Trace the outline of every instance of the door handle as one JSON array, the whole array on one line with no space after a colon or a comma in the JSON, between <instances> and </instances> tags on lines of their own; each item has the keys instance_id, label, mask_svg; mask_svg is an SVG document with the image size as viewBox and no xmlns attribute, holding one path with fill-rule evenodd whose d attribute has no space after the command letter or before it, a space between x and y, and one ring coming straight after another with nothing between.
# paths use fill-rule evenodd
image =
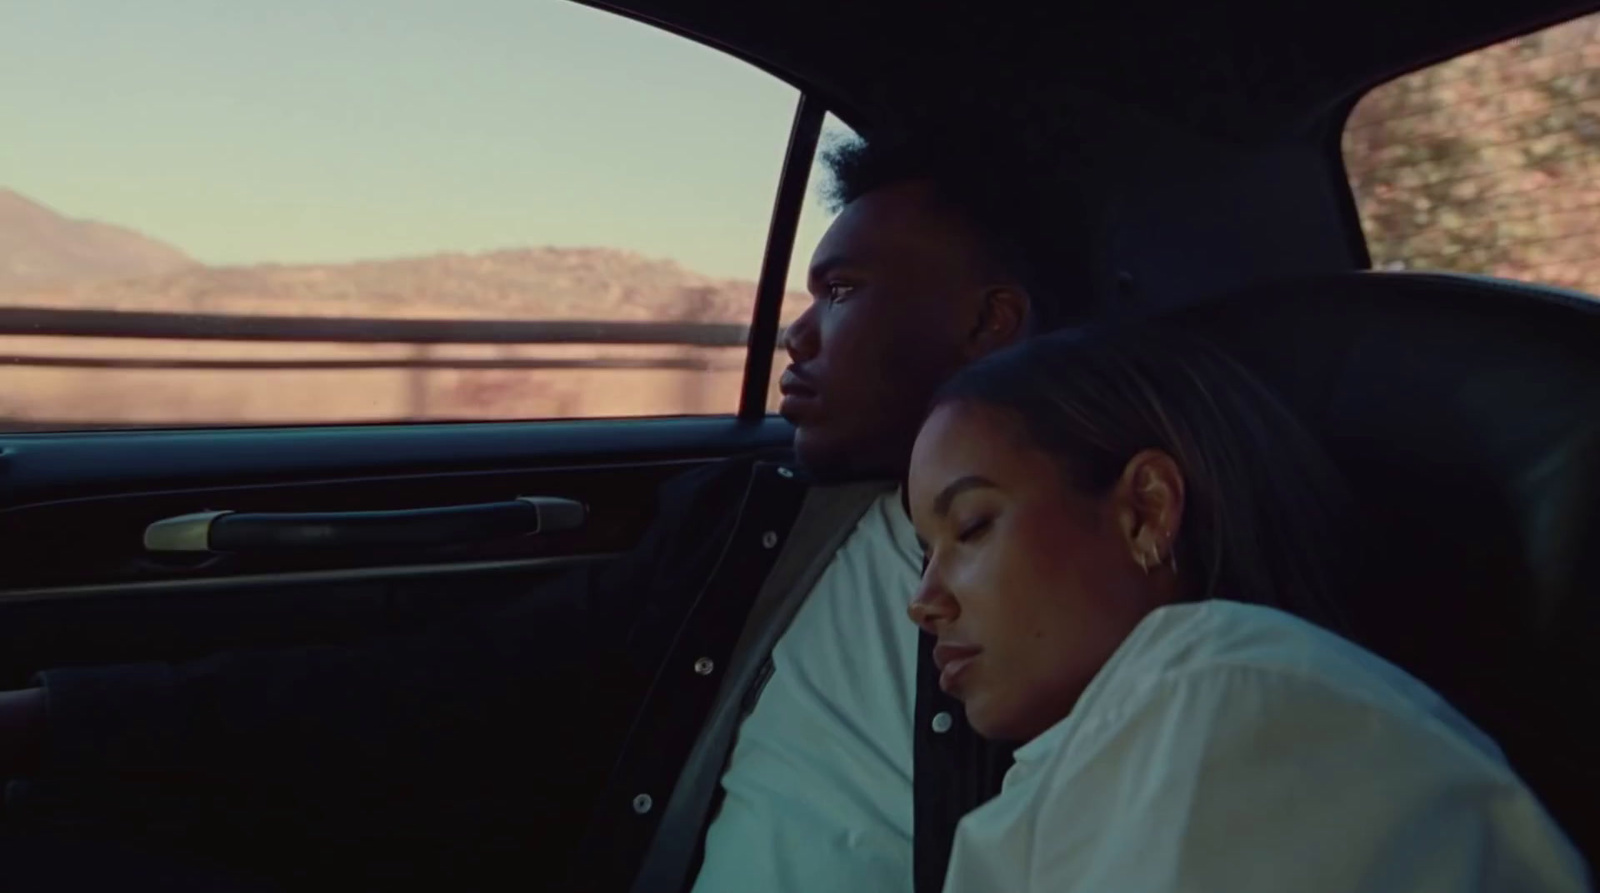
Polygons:
<instances>
[{"instance_id":1,"label":"door handle","mask_svg":"<svg viewBox=\"0 0 1600 893\"><path fill-rule=\"evenodd\" d=\"M514 536L570 531L583 526L589 510L582 502L556 497L524 497L502 502L405 510L310 513L243 513L213 510L158 520L146 528L143 539L145 550L153 552L274 552L314 550L445 546L486 541Z\"/></svg>"}]
</instances>

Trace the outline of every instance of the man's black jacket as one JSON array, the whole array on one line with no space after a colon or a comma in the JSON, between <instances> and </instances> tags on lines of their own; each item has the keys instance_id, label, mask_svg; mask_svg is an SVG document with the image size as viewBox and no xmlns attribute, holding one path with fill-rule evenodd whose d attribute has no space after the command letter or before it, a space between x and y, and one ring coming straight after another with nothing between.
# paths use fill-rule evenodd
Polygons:
<instances>
[{"instance_id":1,"label":"man's black jacket","mask_svg":"<svg viewBox=\"0 0 1600 893\"><path fill-rule=\"evenodd\" d=\"M510 600L507 608L426 633L341 646L235 651L188 663L57 669L42 673L50 728L40 777L9 786L6 806L13 821L94 826L112 821L209 847L242 846L255 856L267 845L284 857L269 873L293 883L332 882L341 869L387 889L431 886L447 880L452 889L543 889L577 853L576 876L585 890L627 889L662 810L641 809L641 794L664 802L712 702L714 682L689 669L701 656L721 665L810 485L791 465L748 457L716 463L672 479L661 489L658 518L637 550L612 564L581 569ZM956 819L997 792L1010 751L986 745L965 726L959 706L940 692L926 636L920 656L915 755L916 890L927 893L940 888Z\"/></svg>"}]
</instances>

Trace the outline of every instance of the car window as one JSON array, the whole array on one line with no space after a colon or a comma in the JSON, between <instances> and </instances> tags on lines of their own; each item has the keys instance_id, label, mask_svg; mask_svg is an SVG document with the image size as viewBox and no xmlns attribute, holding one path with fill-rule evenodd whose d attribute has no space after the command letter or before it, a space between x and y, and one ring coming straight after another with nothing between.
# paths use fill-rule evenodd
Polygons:
<instances>
[{"instance_id":1,"label":"car window","mask_svg":"<svg viewBox=\"0 0 1600 893\"><path fill-rule=\"evenodd\" d=\"M837 214L827 199L826 192L830 181L824 158L831 147L860 138L853 129L830 113L825 115L819 139L817 153L808 176L808 195L798 221L794 250L788 274L788 287L782 307L779 325L787 325L804 312L811 302L807 287L809 265L814 250ZM778 390L781 375L789 362L781 337L773 358L773 371L769 382L767 408L774 413L782 398Z\"/></svg>"},{"instance_id":2,"label":"car window","mask_svg":"<svg viewBox=\"0 0 1600 893\"><path fill-rule=\"evenodd\" d=\"M564 0L288 0L267 4L68 0L0 9L0 106L7 110L6 138L0 141L0 430L729 414L737 409L754 289L798 95L794 87L723 53L652 27Z\"/></svg>"},{"instance_id":3,"label":"car window","mask_svg":"<svg viewBox=\"0 0 1600 893\"><path fill-rule=\"evenodd\" d=\"M1357 103L1343 133L1343 153L1374 267L1381 269L1443 270L1501 276L1600 292L1600 40L1600 16L1588 16L1455 58L1377 87Z\"/></svg>"}]
</instances>

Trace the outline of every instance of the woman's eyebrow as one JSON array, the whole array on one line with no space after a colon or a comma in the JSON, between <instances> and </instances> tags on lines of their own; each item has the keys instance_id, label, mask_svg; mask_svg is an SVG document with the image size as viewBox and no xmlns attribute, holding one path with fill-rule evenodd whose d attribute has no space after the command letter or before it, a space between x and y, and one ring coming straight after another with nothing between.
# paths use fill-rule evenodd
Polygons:
<instances>
[{"instance_id":1,"label":"woman's eyebrow","mask_svg":"<svg viewBox=\"0 0 1600 893\"><path fill-rule=\"evenodd\" d=\"M986 478L979 475L966 475L950 483L938 494L933 503L933 508L936 514L941 517L947 515L953 500L959 495L970 490L988 488L998 488L997 484Z\"/></svg>"}]
</instances>

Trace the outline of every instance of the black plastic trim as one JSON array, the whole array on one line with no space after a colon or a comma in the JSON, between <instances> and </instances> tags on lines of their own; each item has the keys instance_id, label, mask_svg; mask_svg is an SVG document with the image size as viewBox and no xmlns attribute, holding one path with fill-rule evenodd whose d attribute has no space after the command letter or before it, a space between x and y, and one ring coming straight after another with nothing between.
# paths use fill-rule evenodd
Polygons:
<instances>
[{"instance_id":1,"label":"black plastic trim","mask_svg":"<svg viewBox=\"0 0 1600 893\"><path fill-rule=\"evenodd\" d=\"M1350 117L1356 106L1367 93L1363 92L1348 99L1335 108L1324 119L1328 131L1321 136L1334 189L1353 269L1372 269L1372 259L1360 213L1359 203L1350 180L1343 151L1343 136Z\"/></svg>"},{"instance_id":2,"label":"black plastic trim","mask_svg":"<svg viewBox=\"0 0 1600 893\"><path fill-rule=\"evenodd\" d=\"M793 249L810 173L826 111L822 104L807 93L802 93L797 107L775 199L750 328L743 385L738 417L742 420L753 421L766 415L767 396L782 306Z\"/></svg>"},{"instance_id":3,"label":"black plastic trim","mask_svg":"<svg viewBox=\"0 0 1600 893\"><path fill-rule=\"evenodd\" d=\"M364 477L519 467L544 467L703 459L788 446L793 428L776 416L743 422L728 416L620 420L136 431L0 435L0 511L45 500L224 484L235 486L358 475Z\"/></svg>"},{"instance_id":4,"label":"black plastic trim","mask_svg":"<svg viewBox=\"0 0 1600 893\"><path fill-rule=\"evenodd\" d=\"M528 501L510 501L383 511L268 513L226 513L207 521L207 545L211 551L263 553L309 550L350 550L384 548L432 548L543 533L540 509Z\"/></svg>"},{"instance_id":5,"label":"black plastic trim","mask_svg":"<svg viewBox=\"0 0 1600 893\"><path fill-rule=\"evenodd\" d=\"M263 591L285 593L304 586L478 575L500 572L545 571L590 564L601 564L621 558L623 553L600 553L582 555L440 564L421 564L191 579L168 579L20 589L0 591L0 608L16 604L141 595L165 597L202 593L209 595L255 595ZM437 589L438 596L449 599L452 589Z\"/></svg>"}]
</instances>

